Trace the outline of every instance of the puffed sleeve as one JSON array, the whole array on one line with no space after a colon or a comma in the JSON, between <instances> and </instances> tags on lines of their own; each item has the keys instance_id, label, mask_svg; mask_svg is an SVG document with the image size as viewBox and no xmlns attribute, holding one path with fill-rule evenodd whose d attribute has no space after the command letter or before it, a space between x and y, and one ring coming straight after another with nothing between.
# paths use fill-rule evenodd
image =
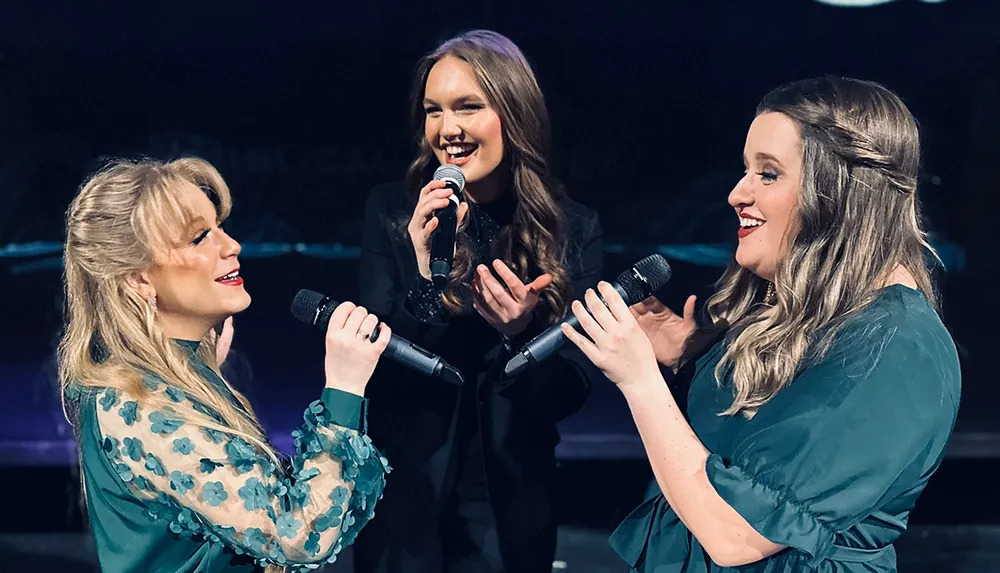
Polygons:
<instances>
[{"instance_id":1,"label":"puffed sleeve","mask_svg":"<svg viewBox=\"0 0 1000 573\"><path fill-rule=\"evenodd\" d=\"M892 499L894 504L912 504L941 460L957 414L960 377L954 346L943 337L929 342L926 336L892 328L882 338L859 340L805 371L761 409L737 437L731 459L712 454L707 461L707 476L718 493L760 534L774 543L795 548L820 561L832 552L835 533L846 530Z\"/></svg>"},{"instance_id":2,"label":"puffed sleeve","mask_svg":"<svg viewBox=\"0 0 1000 573\"><path fill-rule=\"evenodd\" d=\"M108 388L96 397L94 411L108 462L136 497L144 502L153 516L170 521L170 530L182 535L196 535L231 546L236 552L253 556L261 565L289 565L295 570L315 569L321 563L333 561L341 549L351 543L358 530L373 516L373 509L384 488L388 465L364 433L364 398L329 388L305 410L304 423L294 434L297 450L289 468L280 467L242 438L185 421L185 414L197 412L213 416L212 410L186 397L182 391L163 383L147 382L152 391L170 397L169 407L148 410L135 396Z\"/></svg>"}]
</instances>

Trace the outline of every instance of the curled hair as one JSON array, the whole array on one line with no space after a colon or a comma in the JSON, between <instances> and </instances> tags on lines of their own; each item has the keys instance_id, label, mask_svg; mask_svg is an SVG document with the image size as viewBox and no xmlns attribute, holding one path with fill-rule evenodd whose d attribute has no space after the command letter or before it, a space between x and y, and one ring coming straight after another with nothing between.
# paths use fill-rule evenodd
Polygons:
<instances>
[{"instance_id":1,"label":"curled hair","mask_svg":"<svg viewBox=\"0 0 1000 573\"><path fill-rule=\"evenodd\" d=\"M277 462L278 456L268 442L246 399L230 385L229 389L246 410L242 412L193 370L184 352L162 330L153 310L125 281L130 275L153 268L155 254L171 248L197 215L178 190L181 185L194 185L205 191L214 202L219 223L228 216L231 204L229 189L215 168L201 159L187 158L170 162L114 160L87 180L69 207L66 222L64 287L66 302L66 325L58 350L59 375L67 418L75 424L75 402L67 397L69 387L85 390L107 387L130 393L148 409L173 409L164 394L151 392L141 381L146 374L161 378L222 415L225 425L193 409L174 413L193 424L240 436ZM221 377L215 355L217 335L212 329L199 344L198 355Z\"/></svg>"},{"instance_id":2,"label":"curled hair","mask_svg":"<svg viewBox=\"0 0 1000 573\"><path fill-rule=\"evenodd\" d=\"M565 194L557 180L550 174L548 162L550 123L543 96L529 64L520 49L506 37L491 31L475 30L448 40L418 62L411 98L411 119L417 134L418 154L407 171L407 188L415 196L432 177L438 163L424 135L425 112L422 104L428 76L433 65L445 57L453 57L465 62L472 68L490 106L499 116L503 133L504 161L497 169L509 169L508 180L517 199L512 224L503 229L497 239L497 257L504 261L523 282L529 282L544 272L552 275L552 283L540 294L551 323L565 315L572 297L571 279L565 267L566 247L564 214L556 201ZM443 305L449 313L458 314L466 307L469 294L467 284L473 269L474 254L465 219L456 237L456 253L451 274L443 294ZM410 216L398 226L405 228Z\"/></svg>"},{"instance_id":3,"label":"curled hair","mask_svg":"<svg viewBox=\"0 0 1000 573\"><path fill-rule=\"evenodd\" d=\"M712 322L728 326L727 349L715 372L718 381L731 372L735 391L735 401L724 414L752 414L795 378L804 368L824 357L845 322L872 302L893 271L901 265L913 276L919 289L934 308L937 300L926 258L935 254L922 227L916 191L920 157L919 134L915 119L898 96L878 83L846 78L828 77L788 83L768 93L757 108L757 115L774 112L787 116L796 125L801 142L802 164L800 190L794 220L786 238L787 250L776 265L774 304L763 304L767 281L731 262L706 307Z\"/></svg>"}]
</instances>

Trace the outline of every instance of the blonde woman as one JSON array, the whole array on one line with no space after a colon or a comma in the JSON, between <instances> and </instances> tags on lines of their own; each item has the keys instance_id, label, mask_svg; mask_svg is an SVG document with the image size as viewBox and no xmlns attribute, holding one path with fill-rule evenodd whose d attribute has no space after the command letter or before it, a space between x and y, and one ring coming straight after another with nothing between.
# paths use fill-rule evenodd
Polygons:
<instances>
[{"instance_id":1,"label":"blonde woman","mask_svg":"<svg viewBox=\"0 0 1000 573\"><path fill-rule=\"evenodd\" d=\"M364 389L391 334L384 325L376 342L367 340L379 319L350 303L342 303L332 315L326 337L325 387L305 412L305 424L295 433L297 452L287 465L273 449L246 399L220 376L216 355L217 327L251 303L239 272L239 246L220 226L230 212L230 192L218 172L202 159L181 159L170 163L115 161L88 180L68 209L65 255L65 290L68 307L67 324L58 354L65 409L77 432L86 499L102 571L225 572L314 568L335 558L370 518L384 486L388 465L366 435Z\"/></svg>"},{"instance_id":2,"label":"blonde woman","mask_svg":"<svg viewBox=\"0 0 1000 573\"><path fill-rule=\"evenodd\" d=\"M874 83L841 77L795 82L770 92L760 105L744 145L745 174L728 197L739 222L736 257L707 306L711 328L725 334L696 360L682 360L694 352L693 299L679 317L653 299L629 309L607 283L598 286L609 308L591 290L585 297L593 318L578 301L572 305L590 339L564 326L563 331L619 386L631 409L660 489L631 514L613 535L612 544L634 571L655 573L712 571L823 572L895 572L894 541L905 531L908 515L940 461L957 415L961 381L956 347L936 311L936 298L926 260L933 253L921 228L916 190L919 155L918 126L896 94ZM658 371L657 360L691 377L687 422Z\"/></svg>"}]
</instances>

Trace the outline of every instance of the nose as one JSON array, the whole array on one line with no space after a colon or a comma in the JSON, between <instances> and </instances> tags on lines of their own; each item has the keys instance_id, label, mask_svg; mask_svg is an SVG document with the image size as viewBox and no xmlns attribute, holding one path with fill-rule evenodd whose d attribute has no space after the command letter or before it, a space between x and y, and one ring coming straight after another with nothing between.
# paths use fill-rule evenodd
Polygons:
<instances>
[{"instance_id":1,"label":"nose","mask_svg":"<svg viewBox=\"0 0 1000 573\"><path fill-rule=\"evenodd\" d=\"M449 111L444 111L442 119L442 123L440 132L442 137L450 140L458 137L462 134L462 130L459 124L458 119L455 114Z\"/></svg>"},{"instance_id":2,"label":"nose","mask_svg":"<svg viewBox=\"0 0 1000 573\"><path fill-rule=\"evenodd\" d=\"M222 254L223 258L232 258L238 256L241 251L241 246L239 242L235 240L227 233L223 231L224 238L222 248Z\"/></svg>"},{"instance_id":3,"label":"nose","mask_svg":"<svg viewBox=\"0 0 1000 573\"><path fill-rule=\"evenodd\" d=\"M738 209L751 205L754 201L753 191L750 184L748 175L744 175L737 183L728 196L728 201L731 206Z\"/></svg>"}]
</instances>

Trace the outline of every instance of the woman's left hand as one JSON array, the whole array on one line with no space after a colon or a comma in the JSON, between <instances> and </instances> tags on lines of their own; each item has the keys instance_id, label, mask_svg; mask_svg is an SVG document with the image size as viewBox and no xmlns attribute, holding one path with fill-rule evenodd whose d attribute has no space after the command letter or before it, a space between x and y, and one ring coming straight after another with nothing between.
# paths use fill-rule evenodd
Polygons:
<instances>
[{"instance_id":1,"label":"woman's left hand","mask_svg":"<svg viewBox=\"0 0 1000 573\"><path fill-rule=\"evenodd\" d=\"M601 301L593 289L588 289L585 295L586 308L578 301L572 302L572 309L590 340L564 322L561 326L563 333L613 382L621 388L627 385L642 383L661 378L654 350L649 340L619 294L609 283L603 281L598 284L598 289L605 302Z\"/></svg>"},{"instance_id":2,"label":"woman's left hand","mask_svg":"<svg viewBox=\"0 0 1000 573\"><path fill-rule=\"evenodd\" d=\"M509 337L516 336L525 330L531 321L532 311L538 302L541 291L552 282L551 274L543 274L530 283L525 285L501 260L494 260L493 265L499 275L506 284L506 288L497 281L485 265L479 265L472 283L473 307L482 317L501 333Z\"/></svg>"}]
</instances>

